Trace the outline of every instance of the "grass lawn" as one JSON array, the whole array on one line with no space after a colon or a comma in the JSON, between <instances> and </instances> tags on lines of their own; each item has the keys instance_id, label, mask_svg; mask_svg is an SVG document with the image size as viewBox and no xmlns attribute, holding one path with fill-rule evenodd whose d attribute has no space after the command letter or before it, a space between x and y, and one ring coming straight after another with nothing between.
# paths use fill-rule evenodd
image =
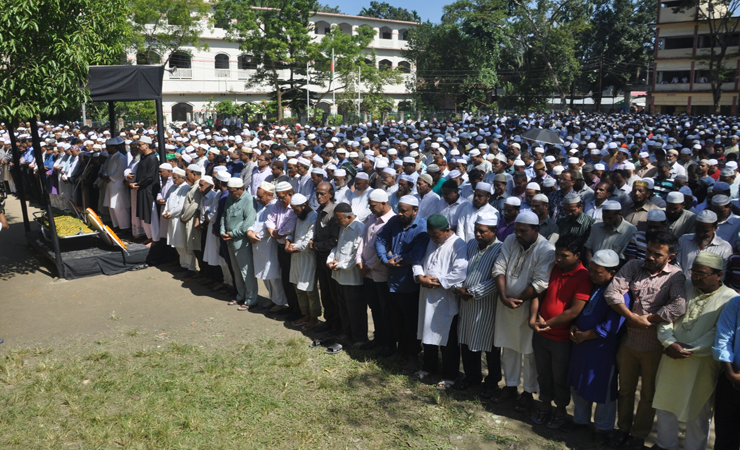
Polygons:
<instances>
[{"instance_id":1,"label":"grass lawn","mask_svg":"<svg viewBox=\"0 0 740 450\"><path fill-rule=\"evenodd\" d=\"M518 438L503 428L506 421L485 411L480 402L472 397L457 399L363 357L366 353L325 355L322 348L310 349L306 337L281 340L267 339L246 344L223 340L202 347L173 342L157 343L133 330L98 345L21 348L7 350L0 364L0 449L63 448L81 449L114 448L148 449L181 448L224 449L372 448L522 448Z\"/></svg>"}]
</instances>

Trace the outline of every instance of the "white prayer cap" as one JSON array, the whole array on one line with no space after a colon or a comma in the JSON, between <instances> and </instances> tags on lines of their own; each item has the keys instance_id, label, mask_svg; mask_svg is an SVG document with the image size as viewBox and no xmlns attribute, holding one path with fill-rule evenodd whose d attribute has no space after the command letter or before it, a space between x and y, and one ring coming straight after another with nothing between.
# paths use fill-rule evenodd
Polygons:
<instances>
[{"instance_id":1,"label":"white prayer cap","mask_svg":"<svg viewBox=\"0 0 740 450\"><path fill-rule=\"evenodd\" d=\"M579 163L579 159L576 157L571 157L569 158L568 159L568 164L577 164Z\"/></svg>"},{"instance_id":2,"label":"white prayer cap","mask_svg":"<svg viewBox=\"0 0 740 450\"><path fill-rule=\"evenodd\" d=\"M594 165L594 169L596 170L600 170L602 171L606 170L606 168L604 164L598 163Z\"/></svg>"},{"instance_id":3,"label":"white prayer cap","mask_svg":"<svg viewBox=\"0 0 740 450\"><path fill-rule=\"evenodd\" d=\"M290 165L296 165L298 164L298 160L294 158L290 158L292 159L288 159L287 164Z\"/></svg>"},{"instance_id":4,"label":"white prayer cap","mask_svg":"<svg viewBox=\"0 0 740 450\"><path fill-rule=\"evenodd\" d=\"M738 167L738 163L735 161L728 161L727 163L726 161L725 167L728 168L732 169L733 171L737 169Z\"/></svg>"},{"instance_id":5,"label":"white prayer cap","mask_svg":"<svg viewBox=\"0 0 740 450\"><path fill-rule=\"evenodd\" d=\"M540 222L538 217L535 213L530 210L526 210L526 211L519 213L516 219L516 223L521 223L530 225L539 226Z\"/></svg>"},{"instance_id":6,"label":"white prayer cap","mask_svg":"<svg viewBox=\"0 0 740 450\"><path fill-rule=\"evenodd\" d=\"M581 196L577 193L573 192L569 192L564 198L564 204L577 204L581 202L582 202Z\"/></svg>"},{"instance_id":7,"label":"white prayer cap","mask_svg":"<svg viewBox=\"0 0 740 450\"><path fill-rule=\"evenodd\" d=\"M337 177L346 177L346 170L344 169L336 169L334 172L334 176Z\"/></svg>"},{"instance_id":8,"label":"white prayer cap","mask_svg":"<svg viewBox=\"0 0 740 450\"><path fill-rule=\"evenodd\" d=\"M537 147L534 149L536 153L545 153L545 152L544 148L540 147Z\"/></svg>"},{"instance_id":9,"label":"white prayer cap","mask_svg":"<svg viewBox=\"0 0 740 450\"><path fill-rule=\"evenodd\" d=\"M370 193L369 198L369 200L375 202L388 202L389 198L387 193L382 189L375 189Z\"/></svg>"},{"instance_id":10,"label":"white prayer cap","mask_svg":"<svg viewBox=\"0 0 740 450\"><path fill-rule=\"evenodd\" d=\"M489 211L485 211L477 214L475 223L488 226L497 226L498 220L497 215Z\"/></svg>"},{"instance_id":11,"label":"white prayer cap","mask_svg":"<svg viewBox=\"0 0 740 450\"><path fill-rule=\"evenodd\" d=\"M327 170L331 170L335 171L337 170L337 166L333 164L328 164L325 169Z\"/></svg>"},{"instance_id":12,"label":"white prayer cap","mask_svg":"<svg viewBox=\"0 0 740 450\"><path fill-rule=\"evenodd\" d=\"M616 268L619 264L620 260L618 254L614 250L608 249L604 249L596 252L593 256L591 262L599 266L607 268Z\"/></svg>"},{"instance_id":13,"label":"white prayer cap","mask_svg":"<svg viewBox=\"0 0 740 450\"><path fill-rule=\"evenodd\" d=\"M394 176L397 174L395 170L391 168L384 168L382 172L386 174L388 174Z\"/></svg>"},{"instance_id":14,"label":"white prayer cap","mask_svg":"<svg viewBox=\"0 0 740 450\"><path fill-rule=\"evenodd\" d=\"M363 172L358 172L355 177L356 179L369 180L369 177L367 173Z\"/></svg>"},{"instance_id":15,"label":"white prayer cap","mask_svg":"<svg viewBox=\"0 0 740 450\"><path fill-rule=\"evenodd\" d=\"M216 166L213 168L213 172L215 173L224 171L228 171L229 170L225 167L227 166Z\"/></svg>"},{"instance_id":16,"label":"white prayer cap","mask_svg":"<svg viewBox=\"0 0 740 450\"><path fill-rule=\"evenodd\" d=\"M298 193L297 193L292 196L290 203L293 206L297 206L305 204L308 200L305 195Z\"/></svg>"},{"instance_id":17,"label":"white prayer cap","mask_svg":"<svg viewBox=\"0 0 740 450\"><path fill-rule=\"evenodd\" d=\"M197 164L191 164L187 166L187 170L189 170L192 172L202 173L203 171L203 167Z\"/></svg>"},{"instance_id":18,"label":"white prayer cap","mask_svg":"<svg viewBox=\"0 0 740 450\"><path fill-rule=\"evenodd\" d=\"M211 185L215 184L214 183L213 178L210 176L206 175L202 177L201 176L201 180Z\"/></svg>"},{"instance_id":19,"label":"white prayer cap","mask_svg":"<svg viewBox=\"0 0 740 450\"><path fill-rule=\"evenodd\" d=\"M520 159L518 159L514 161L514 166L525 166L525 162Z\"/></svg>"},{"instance_id":20,"label":"white prayer cap","mask_svg":"<svg viewBox=\"0 0 740 450\"><path fill-rule=\"evenodd\" d=\"M398 152L397 151L395 148L392 148L388 150L387 154L390 155L397 155Z\"/></svg>"},{"instance_id":21,"label":"white prayer cap","mask_svg":"<svg viewBox=\"0 0 740 450\"><path fill-rule=\"evenodd\" d=\"M616 201L610 200L607 201L602 205L603 210L608 211L621 211L622 207L620 203Z\"/></svg>"},{"instance_id":22,"label":"white prayer cap","mask_svg":"<svg viewBox=\"0 0 740 450\"><path fill-rule=\"evenodd\" d=\"M186 171L178 167L176 167L173 169L173 173L178 175L178 176L182 177L186 176Z\"/></svg>"},{"instance_id":23,"label":"white prayer cap","mask_svg":"<svg viewBox=\"0 0 740 450\"><path fill-rule=\"evenodd\" d=\"M555 166L552 171L554 175L561 175L562 173L565 169L563 166Z\"/></svg>"},{"instance_id":24,"label":"white prayer cap","mask_svg":"<svg viewBox=\"0 0 740 450\"><path fill-rule=\"evenodd\" d=\"M550 163L555 162L556 158L555 157L551 155L547 155L545 158L545 162L546 162Z\"/></svg>"},{"instance_id":25,"label":"white prayer cap","mask_svg":"<svg viewBox=\"0 0 740 450\"><path fill-rule=\"evenodd\" d=\"M667 203L684 203L685 199L683 194L679 192L675 191L668 193L666 200Z\"/></svg>"},{"instance_id":26,"label":"white prayer cap","mask_svg":"<svg viewBox=\"0 0 740 450\"><path fill-rule=\"evenodd\" d=\"M404 157L403 159L403 163L405 164L407 163L411 164L415 164L416 162L414 158L409 156L410 157Z\"/></svg>"},{"instance_id":27,"label":"white prayer cap","mask_svg":"<svg viewBox=\"0 0 740 450\"><path fill-rule=\"evenodd\" d=\"M242 179L238 177L232 177L228 180L227 185L227 187L232 188L243 188L244 184Z\"/></svg>"},{"instance_id":28,"label":"white prayer cap","mask_svg":"<svg viewBox=\"0 0 740 450\"><path fill-rule=\"evenodd\" d=\"M705 209L699 213L696 217L697 222L714 224L718 221L718 217L715 212L708 209Z\"/></svg>"},{"instance_id":29,"label":"white prayer cap","mask_svg":"<svg viewBox=\"0 0 740 450\"><path fill-rule=\"evenodd\" d=\"M276 188L276 192L283 192L288 191L293 189L292 185L288 182L285 181L277 183Z\"/></svg>"},{"instance_id":30,"label":"white prayer cap","mask_svg":"<svg viewBox=\"0 0 740 450\"><path fill-rule=\"evenodd\" d=\"M469 154L471 157L478 156L481 154L480 150L476 149L473 149L473 150L469 152Z\"/></svg>"},{"instance_id":31,"label":"white prayer cap","mask_svg":"<svg viewBox=\"0 0 740 450\"><path fill-rule=\"evenodd\" d=\"M419 202L417 197L412 195L403 195L399 200L399 204L402 203L412 206L418 207L419 206Z\"/></svg>"},{"instance_id":32,"label":"white prayer cap","mask_svg":"<svg viewBox=\"0 0 740 450\"><path fill-rule=\"evenodd\" d=\"M462 176L461 172L458 170L453 170L451 171L450 171L447 177L447 179L449 179L458 178Z\"/></svg>"},{"instance_id":33,"label":"white prayer cap","mask_svg":"<svg viewBox=\"0 0 740 450\"><path fill-rule=\"evenodd\" d=\"M323 169L319 168L313 168L311 171L312 174L319 174L325 176L326 176L326 172Z\"/></svg>"},{"instance_id":34,"label":"white prayer cap","mask_svg":"<svg viewBox=\"0 0 740 450\"><path fill-rule=\"evenodd\" d=\"M357 158L359 157L359 153L353 151L351 152L350 152L348 156L350 157L348 158Z\"/></svg>"},{"instance_id":35,"label":"white prayer cap","mask_svg":"<svg viewBox=\"0 0 740 450\"><path fill-rule=\"evenodd\" d=\"M590 154L593 155L600 155L601 153L601 151L597 149L592 149L591 151L590 149Z\"/></svg>"},{"instance_id":36,"label":"white prayer cap","mask_svg":"<svg viewBox=\"0 0 740 450\"><path fill-rule=\"evenodd\" d=\"M347 153L347 150L343 148L340 148L335 152L339 154L340 153Z\"/></svg>"},{"instance_id":37,"label":"white prayer cap","mask_svg":"<svg viewBox=\"0 0 740 450\"><path fill-rule=\"evenodd\" d=\"M329 149L333 148L334 146L334 144L330 142L326 144L326 148Z\"/></svg>"},{"instance_id":38,"label":"white prayer cap","mask_svg":"<svg viewBox=\"0 0 740 450\"><path fill-rule=\"evenodd\" d=\"M297 159L297 162L307 167L308 167L312 164L311 163L308 159L301 157Z\"/></svg>"},{"instance_id":39,"label":"white prayer cap","mask_svg":"<svg viewBox=\"0 0 740 450\"><path fill-rule=\"evenodd\" d=\"M542 194L536 194L532 199L532 201L538 201L549 204L549 199L546 195Z\"/></svg>"},{"instance_id":40,"label":"white prayer cap","mask_svg":"<svg viewBox=\"0 0 740 450\"><path fill-rule=\"evenodd\" d=\"M689 148L682 148L680 152L681 154L692 155L692 150Z\"/></svg>"},{"instance_id":41,"label":"white prayer cap","mask_svg":"<svg viewBox=\"0 0 740 450\"><path fill-rule=\"evenodd\" d=\"M191 162L193 158L188 154L186 153L182 153L181 156L182 160L186 162L186 163L190 163Z\"/></svg>"},{"instance_id":42,"label":"white prayer cap","mask_svg":"<svg viewBox=\"0 0 740 450\"><path fill-rule=\"evenodd\" d=\"M527 184L526 187L527 190L532 190L539 191L541 190L540 185L534 182L531 182Z\"/></svg>"},{"instance_id":43,"label":"white prayer cap","mask_svg":"<svg viewBox=\"0 0 740 450\"><path fill-rule=\"evenodd\" d=\"M437 164L430 164L427 168L427 173L435 173L440 172L440 168L439 167Z\"/></svg>"},{"instance_id":44,"label":"white prayer cap","mask_svg":"<svg viewBox=\"0 0 740 450\"><path fill-rule=\"evenodd\" d=\"M488 183L482 182L478 182L475 187L475 190L480 190L488 193L492 193L492 188L490 184Z\"/></svg>"},{"instance_id":45,"label":"white prayer cap","mask_svg":"<svg viewBox=\"0 0 740 450\"><path fill-rule=\"evenodd\" d=\"M229 181L230 177L230 174L226 171L218 171L220 172L215 172L215 178L221 182L225 183Z\"/></svg>"},{"instance_id":46,"label":"white prayer cap","mask_svg":"<svg viewBox=\"0 0 740 450\"><path fill-rule=\"evenodd\" d=\"M146 136L142 136L139 140L139 142L147 144L152 144L152 140L150 137Z\"/></svg>"},{"instance_id":47,"label":"white prayer cap","mask_svg":"<svg viewBox=\"0 0 740 450\"><path fill-rule=\"evenodd\" d=\"M648 212L647 219L649 221L657 222L661 222L666 221L666 216L665 212L661 209L653 209Z\"/></svg>"},{"instance_id":48,"label":"white prayer cap","mask_svg":"<svg viewBox=\"0 0 740 450\"><path fill-rule=\"evenodd\" d=\"M632 162L628 161L627 160L624 164L624 169L633 171L635 170L635 166Z\"/></svg>"},{"instance_id":49,"label":"white prayer cap","mask_svg":"<svg viewBox=\"0 0 740 450\"><path fill-rule=\"evenodd\" d=\"M647 152L640 152L638 156L641 158L649 158L650 154Z\"/></svg>"},{"instance_id":50,"label":"white prayer cap","mask_svg":"<svg viewBox=\"0 0 740 450\"><path fill-rule=\"evenodd\" d=\"M512 197L507 197L505 200L505 204L507 205L519 207L521 206L521 200L517 197Z\"/></svg>"},{"instance_id":51,"label":"white prayer cap","mask_svg":"<svg viewBox=\"0 0 740 450\"><path fill-rule=\"evenodd\" d=\"M730 203L730 199L728 196L724 195L714 195L712 198L712 205L718 206L722 206L726 205Z\"/></svg>"},{"instance_id":52,"label":"white prayer cap","mask_svg":"<svg viewBox=\"0 0 740 450\"><path fill-rule=\"evenodd\" d=\"M709 159L709 163L707 164L715 166L719 163L718 162L716 159Z\"/></svg>"},{"instance_id":53,"label":"white prayer cap","mask_svg":"<svg viewBox=\"0 0 740 450\"><path fill-rule=\"evenodd\" d=\"M376 159L375 168L378 169L383 169L387 167L388 167L388 161L384 157L380 157Z\"/></svg>"},{"instance_id":54,"label":"white prayer cap","mask_svg":"<svg viewBox=\"0 0 740 450\"><path fill-rule=\"evenodd\" d=\"M617 144L614 142L612 142L608 144L608 148L611 149L615 149L617 148Z\"/></svg>"},{"instance_id":55,"label":"white prayer cap","mask_svg":"<svg viewBox=\"0 0 740 450\"><path fill-rule=\"evenodd\" d=\"M643 181L646 182L648 185L648 189L653 189L654 187L654 181L653 179L648 177L649 178L643 178L642 182Z\"/></svg>"},{"instance_id":56,"label":"white prayer cap","mask_svg":"<svg viewBox=\"0 0 740 450\"><path fill-rule=\"evenodd\" d=\"M161 165L160 163L159 169L163 170L167 170L171 171L173 168L171 164L167 163L162 163Z\"/></svg>"},{"instance_id":57,"label":"white prayer cap","mask_svg":"<svg viewBox=\"0 0 740 450\"><path fill-rule=\"evenodd\" d=\"M596 144L594 143L588 143L587 146L588 149L596 149Z\"/></svg>"},{"instance_id":58,"label":"white prayer cap","mask_svg":"<svg viewBox=\"0 0 740 450\"><path fill-rule=\"evenodd\" d=\"M259 189L261 189L267 192L274 193L275 191L275 185L272 183L265 181L264 181L259 185Z\"/></svg>"}]
</instances>

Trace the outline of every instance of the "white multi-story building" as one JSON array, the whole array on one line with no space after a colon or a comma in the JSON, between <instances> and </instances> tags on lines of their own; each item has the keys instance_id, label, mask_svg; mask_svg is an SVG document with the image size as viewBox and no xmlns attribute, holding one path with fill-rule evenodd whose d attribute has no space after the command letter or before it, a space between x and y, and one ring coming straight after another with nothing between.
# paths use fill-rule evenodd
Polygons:
<instances>
[{"instance_id":1,"label":"white multi-story building","mask_svg":"<svg viewBox=\"0 0 740 450\"><path fill-rule=\"evenodd\" d=\"M166 121L203 121L208 103L229 100L241 103L261 102L270 98L271 86L244 87L255 69L252 57L239 49L238 44L227 40L225 30L217 27L210 28L203 23L201 40L208 45L208 50L198 50L188 46L170 56L163 82L163 110ZM386 86L383 93L397 104L409 98L405 83L413 69L409 62L404 60L400 52L407 47L406 38L407 32L418 23L318 12L310 19L314 41L318 41L335 25L347 34L356 33L360 26L367 25L376 30L376 36L369 46L375 52L377 65L396 68L404 72L402 83ZM332 95L326 95L318 107L329 113L331 107ZM325 92L327 88L312 84L309 88L313 92ZM137 62L137 55L129 55L129 61ZM158 59L157 55L149 59Z\"/></svg>"}]
</instances>

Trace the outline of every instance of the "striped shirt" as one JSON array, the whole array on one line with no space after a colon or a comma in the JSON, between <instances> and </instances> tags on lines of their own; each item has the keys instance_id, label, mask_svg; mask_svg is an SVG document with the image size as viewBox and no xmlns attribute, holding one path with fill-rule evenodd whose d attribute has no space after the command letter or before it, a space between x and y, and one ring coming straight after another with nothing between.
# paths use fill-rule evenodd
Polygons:
<instances>
[{"instance_id":1,"label":"striped shirt","mask_svg":"<svg viewBox=\"0 0 740 450\"><path fill-rule=\"evenodd\" d=\"M502 243L496 239L493 243L481 250L476 239L471 239L467 244L467 258L468 262L466 279L459 285L468 288L468 292L474 295L472 299L460 301L458 324L459 343L468 345L472 352L491 351L493 347L495 310L496 310L496 286L495 279L492 274L492 267L501 250Z\"/></svg>"},{"instance_id":2,"label":"striped shirt","mask_svg":"<svg viewBox=\"0 0 740 450\"><path fill-rule=\"evenodd\" d=\"M679 239L679 249L675 260L679 265L683 271L684 275L688 278L690 277L689 273L696 258L701 252L709 252L722 256L724 269L726 269L729 258L732 256L733 252L732 248L728 242L715 234L712 240L705 248L701 249L695 241L695 234L691 233L683 236Z\"/></svg>"},{"instance_id":3,"label":"striped shirt","mask_svg":"<svg viewBox=\"0 0 740 450\"><path fill-rule=\"evenodd\" d=\"M604 295L608 305L624 304L624 294L629 291L633 300L631 309L633 313L639 315L656 314L669 323L673 323L676 319L684 314L686 309L685 276L677 266L666 264L661 271L654 275L645 269L643 260L633 260L624 265L607 288ZM657 326L654 325L647 329L627 328L627 335L623 344L634 350L644 352L662 350L664 346L657 340Z\"/></svg>"},{"instance_id":4,"label":"striped shirt","mask_svg":"<svg viewBox=\"0 0 740 450\"><path fill-rule=\"evenodd\" d=\"M604 222L600 222L593 225L591 232L585 245L585 248L590 249L593 254L599 250L608 249L614 250L619 255L620 259L624 259L626 250L636 230L635 226L623 219L618 227L613 231L607 231Z\"/></svg>"},{"instance_id":5,"label":"striped shirt","mask_svg":"<svg viewBox=\"0 0 740 450\"><path fill-rule=\"evenodd\" d=\"M594 219L584 213L580 213L575 219L567 215L556 221L559 229L559 233L561 237L566 236L577 236L583 238L587 238L594 222Z\"/></svg>"}]
</instances>

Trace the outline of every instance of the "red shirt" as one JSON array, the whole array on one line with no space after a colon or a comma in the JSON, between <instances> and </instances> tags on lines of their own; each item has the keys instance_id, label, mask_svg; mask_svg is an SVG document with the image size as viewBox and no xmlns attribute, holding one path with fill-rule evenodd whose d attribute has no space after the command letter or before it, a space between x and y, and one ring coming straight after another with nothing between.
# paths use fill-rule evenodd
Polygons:
<instances>
[{"instance_id":1,"label":"red shirt","mask_svg":"<svg viewBox=\"0 0 740 450\"><path fill-rule=\"evenodd\" d=\"M588 271L580 261L577 267L567 272L562 272L557 265L553 268L545 297L540 306L540 314L546 321L561 314L570 307L573 299L588 301L592 290L592 285ZM570 324L557 326L546 332L541 333L541 335L555 341L566 342L570 340L569 336Z\"/></svg>"}]
</instances>

